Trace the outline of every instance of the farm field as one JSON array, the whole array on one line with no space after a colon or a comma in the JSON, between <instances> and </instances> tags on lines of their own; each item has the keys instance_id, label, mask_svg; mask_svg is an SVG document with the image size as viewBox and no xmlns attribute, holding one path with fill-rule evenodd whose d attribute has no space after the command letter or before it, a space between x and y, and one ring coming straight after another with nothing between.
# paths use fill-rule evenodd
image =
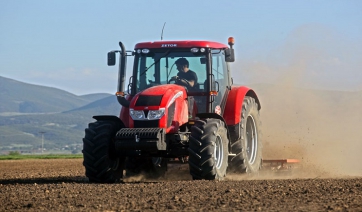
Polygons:
<instances>
[{"instance_id":1,"label":"farm field","mask_svg":"<svg viewBox=\"0 0 362 212\"><path fill-rule=\"evenodd\" d=\"M84 174L84 168L82 164L82 159L40 159L38 160L6 160L0 161L0 211L134 211L255 211L362 211L362 178L354 177L324 178L315 177L313 178L293 176L289 177L272 175L259 176L255 179L236 176L229 177L224 181L191 181L187 171L176 173L167 174L164 179L149 181L139 176L127 179L123 183L111 184L88 184Z\"/></svg>"}]
</instances>

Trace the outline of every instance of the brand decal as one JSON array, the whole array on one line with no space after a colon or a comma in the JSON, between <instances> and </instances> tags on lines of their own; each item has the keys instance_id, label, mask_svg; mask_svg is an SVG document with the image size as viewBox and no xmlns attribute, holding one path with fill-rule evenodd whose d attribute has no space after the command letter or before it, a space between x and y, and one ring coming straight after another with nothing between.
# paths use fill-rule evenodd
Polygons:
<instances>
[{"instance_id":1,"label":"brand decal","mask_svg":"<svg viewBox=\"0 0 362 212\"><path fill-rule=\"evenodd\" d=\"M219 115L221 115L221 108L218 104L215 108L215 113Z\"/></svg>"},{"instance_id":2,"label":"brand decal","mask_svg":"<svg viewBox=\"0 0 362 212\"><path fill-rule=\"evenodd\" d=\"M168 108L176 99L177 98L183 95L183 92L182 91L178 91L180 92L176 93L176 95L174 95L174 96L167 105Z\"/></svg>"},{"instance_id":3,"label":"brand decal","mask_svg":"<svg viewBox=\"0 0 362 212\"><path fill-rule=\"evenodd\" d=\"M177 47L177 44L162 44L161 47Z\"/></svg>"}]
</instances>

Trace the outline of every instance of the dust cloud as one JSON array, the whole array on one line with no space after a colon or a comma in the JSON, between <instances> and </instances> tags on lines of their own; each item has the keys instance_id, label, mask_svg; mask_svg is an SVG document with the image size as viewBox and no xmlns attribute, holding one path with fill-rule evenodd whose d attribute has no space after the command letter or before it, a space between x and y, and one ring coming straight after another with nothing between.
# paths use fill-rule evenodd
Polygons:
<instances>
[{"instance_id":1,"label":"dust cloud","mask_svg":"<svg viewBox=\"0 0 362 212\"><path fill-rule=\"evenodd\" d=\"M362 91L361 87L362 81L362 49L355 46L362 41L353 42L330 29L316 25L307 25L296 29L286 40L284 44L273 50L269 58L261 61L255 59L250 61L241 59L237 67L243 74L243 78L234 78L234 84L245 84L254 89L260 99L262 108L261 113L262 121L263 155L264 159L285 158L296 158L301 160L304 171L295 176L316 177L331 177L362 176L362 111Z\"/></svg>"}]
</instances>

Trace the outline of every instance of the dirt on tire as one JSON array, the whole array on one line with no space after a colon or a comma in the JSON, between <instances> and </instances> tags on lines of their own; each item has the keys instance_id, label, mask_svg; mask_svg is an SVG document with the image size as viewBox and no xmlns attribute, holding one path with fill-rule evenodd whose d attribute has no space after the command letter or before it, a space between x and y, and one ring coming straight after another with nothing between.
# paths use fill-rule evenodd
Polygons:
<instances>
[{"instance_id":1,"label":"dirt on tire","mask_svg":"<svg viewBox=\"0 0 362 212\"><path fill-rule=\"evenodd\" d=\"M112 184L104 184L88 183L84 173L84 168L82 164L83 159L52 159L50 160L22 160L0 161L0 211L135 211L280 211L328 211L332 210L345 211L362 211L362 178L353 177L321 179L317 178L277 179L241 179L231 177L224 181L190 180L186 172L183 180L178 173L178 179L170 175L164 179L150 181L143 180L142 177L129 179L124 182Z\"/></svg>"}]
</instances>

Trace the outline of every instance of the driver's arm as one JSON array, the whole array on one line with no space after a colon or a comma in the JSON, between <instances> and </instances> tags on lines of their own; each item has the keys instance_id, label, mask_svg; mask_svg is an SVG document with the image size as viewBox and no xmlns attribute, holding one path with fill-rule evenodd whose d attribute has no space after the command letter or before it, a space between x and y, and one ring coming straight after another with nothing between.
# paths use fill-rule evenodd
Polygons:
<instances>
[{"instance_id":1,"label":"driver's arm","mask_svg":"<svg viewBox=\"0 0 362 212\"><path fill-rule=\"evenodd\" d=\"M189 86L193 87L195 82L196 81L192 80L187 81L189 80L179 78L179 80L183 85L188 86Z\"/></svg>"},{"instance_id":2,"label":"driver's arm","mask_svg":"<svg viewBox=\"0 0 362 212\"><path fill-rule=\"evenodd\" d=\"M184 86L187 86L194 87L195 81L196 80L187 80L179 77L179 76L175 76L171 78L176 80Z\"/></svg>"}]
</instances>

